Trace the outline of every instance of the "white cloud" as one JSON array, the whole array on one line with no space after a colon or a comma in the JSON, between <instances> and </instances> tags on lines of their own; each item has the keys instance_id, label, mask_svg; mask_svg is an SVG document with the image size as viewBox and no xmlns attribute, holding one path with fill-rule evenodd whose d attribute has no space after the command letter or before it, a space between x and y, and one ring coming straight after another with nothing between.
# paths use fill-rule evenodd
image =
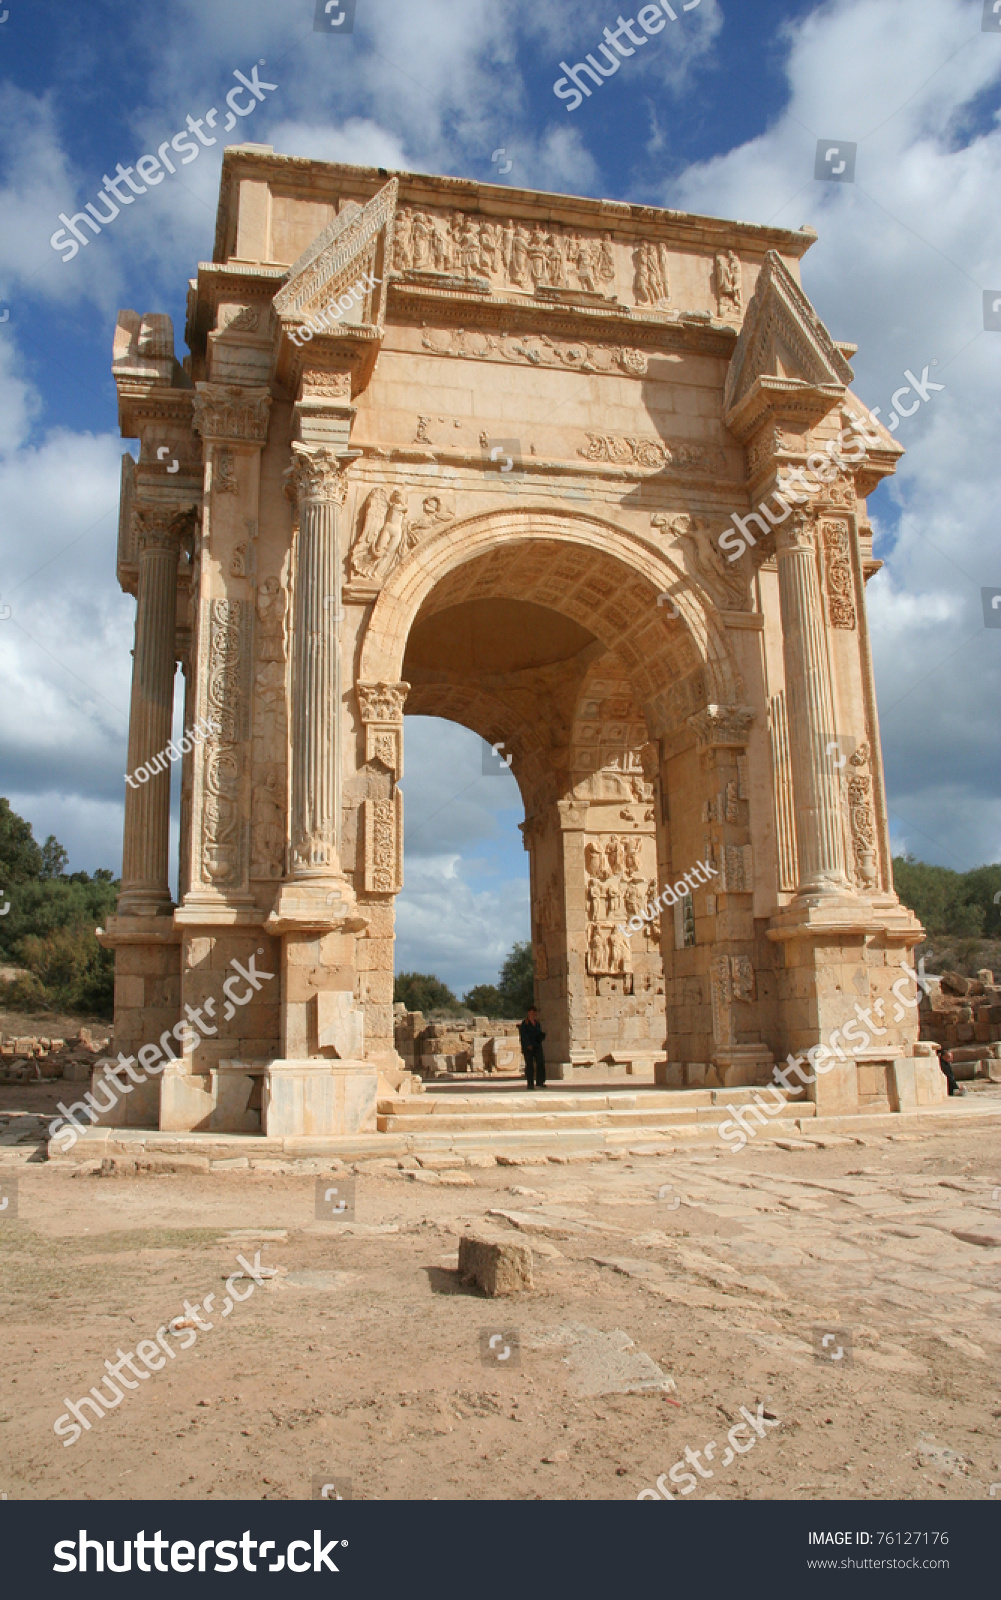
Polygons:
<instances>
[{"instance_id":1,"label":"white cloud","mask_svg":"<svg viewBox=\"0 0 1001 1600\"><path fill-rule=\"evenodd\" d=\"M976 99L1001 77L1001 57L991 36L980 32L981 5L970 0L835 0L787 27L789 103L763 135L711 161L692 166L664 191L668 205L789 226L811 221L821 235L802 263L804 286L835 336L860 343L855 391L887 418L906 369L945 384L895 434L909 452L871 504L885 571L870 584L870 616L890 805L912 816L925 842L912 848L927 859L970 866L1001 855L1001 815L995 802L989 724L997 719L1001 675L995 635L983 629L979 585L1001 585L997 532L998 336L983 331L981 294L1001 257L1001 132L996 115L977 124ZM856 184L819 183L811 176L817 138L857 141Z\"/></svg>"}]
</instances>

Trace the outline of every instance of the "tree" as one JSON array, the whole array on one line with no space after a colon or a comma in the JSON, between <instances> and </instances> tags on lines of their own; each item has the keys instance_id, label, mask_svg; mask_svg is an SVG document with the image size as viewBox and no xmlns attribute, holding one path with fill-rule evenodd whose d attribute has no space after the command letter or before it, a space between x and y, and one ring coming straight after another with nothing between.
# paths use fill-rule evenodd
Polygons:
<instances>
[{"instance_id":1,"label":"tree","mask_svg":"<svg viewBox=\"0 0 1001 1600\"><path fill-rule=\"evenodd\" d=\"M498 987L506 1008L505 1013L507 1017L522 1017L534 1002L534 966L532 946L530 942L520 942L515 944L502 965Z\"/></svg>"},{"instance_id":2,"label":"tree","mask_svg":"<svg viewBox=\"0 0 1001 1600\"><path fill-rule=\"evenodd\" d=\"M0 797L0 888L9 889L12 885L30 881L40 876L43 864L42 853L34 838L31 824L12 811L8 799Z\"/></svg>"},{"instance_id":3,"label":"tree","mask_svg":"<svg viewBox=\"0 0 1001 1600\"><path fill-rule=\"evenodd\" d=\"M43 880L54 879L63 876L69 860L68 853L56 839L54 835L49 835L41 849L42 863L39 875Z\"/></svg>"},{"instance_id":4,"label":"tree","mask_svg":"<svg viewBox=\"0 0 1001 1600\"><path fill-rule=\"evenodd\" d=\"M393 995L394 1003L402 1003L410 1010L424 1013L436 1010L445 1010L458 1012L461 1008L455 995L450 988L433 975L412 972L396 974Z\"/></svg>"},{"instance_id":5,"label":"tree","mask_svg":"<svg viewBox=\"0 0 1001 1600\"><path fill-rule=\"evenodd\" d=\"M478 985L470 989L463 998L463 1006L475 1015L484 1016L490 1019L505 1019L509 1013L509 1008L500 990L494 985Z\"/></svg>"}]
</instances>

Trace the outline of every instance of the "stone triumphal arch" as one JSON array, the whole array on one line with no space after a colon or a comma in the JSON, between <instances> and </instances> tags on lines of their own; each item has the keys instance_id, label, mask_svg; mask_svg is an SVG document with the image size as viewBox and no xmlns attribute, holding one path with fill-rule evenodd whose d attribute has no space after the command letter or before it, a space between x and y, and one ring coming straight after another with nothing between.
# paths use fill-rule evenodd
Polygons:
<instances>
[{"instance_id":1,"label":"stone triumphal arch","mask_svg":"<svg viewBox=\"0 0 1001 1600\"><path fill-rule=\"evenodd\" d=\"M916 1046L916 1010L893 996L921 929L894 895L864 591L875 562L865 499L901 451L850 390L852 348L832 339L799 287L799 261L815 236L642 207L286 158L257 145L226 151L213 259L191 280L183 366L166 316L120 313L113 356L123 434L141 447L124 456L117 575L137 601L122 897L103 938L116 950L116 1046L150 1067L115 1115L142 1126L341 1134L371 1127L378 1085L401 1086L392 1015L394 897L402 886L403 711L453 718L505 752L524 798L537 992L556 1072L646 1053L666 1086L763 1084L784 1055L824 1044L863 1007L873 1020L869 1049L836 1055L809 1091L820 1113L856 1110L877 1076L898 1108L939 1097L939 1076ZM182 754L179 903L167 885L171 714L176 662L185 675L185 723L208 730ZM853 463L829 452L852 417L865 422L867 445ZM799 510L772 497L808 461L818 473ZM666 885L675 904L649 911Z\"/></svg>"}]
</instances>

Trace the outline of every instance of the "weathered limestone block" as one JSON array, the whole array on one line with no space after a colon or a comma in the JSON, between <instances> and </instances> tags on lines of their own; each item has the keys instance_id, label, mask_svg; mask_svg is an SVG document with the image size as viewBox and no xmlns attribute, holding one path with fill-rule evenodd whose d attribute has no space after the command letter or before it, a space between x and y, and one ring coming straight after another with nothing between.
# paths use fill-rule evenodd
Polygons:
<instances>
[{"instance_id":1,"label":"weathered limestone block","mask_svg":"<svg viewBox=\"0 0 1001 1600\"><path fill-rule=\"evenodd\" d=\"M532 1290L534 1286L532 1252L525 1243L482 1233L464 1235L460 1240L458 1271L464 1282L474 1282L487 1296L496 1297Z\"/></svg>"},{"instance_id":2,"label":"weathered limestone block","mask_svg":"<svg viewBox=\"0 0 1001 1600\"><path fill-rule=\"evenodd\" d=\"M335 1136L375 1131L378 1073L375 1066L363 1060L280 1059L271 1062L264 1072L262 1130L269 1137L302 1135Z\"/></svg>"}]
</instances>

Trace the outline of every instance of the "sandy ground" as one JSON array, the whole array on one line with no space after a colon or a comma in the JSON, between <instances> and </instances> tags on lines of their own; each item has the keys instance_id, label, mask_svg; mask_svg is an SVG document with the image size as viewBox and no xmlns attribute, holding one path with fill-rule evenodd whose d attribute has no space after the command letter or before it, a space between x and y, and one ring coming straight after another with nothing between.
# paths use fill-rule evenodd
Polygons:
<instances>
[{"instance_id":1,"label":"sandy ground","mask_svg":"<svg viewBox=\"0 0 1001 1600\"><path fill-rule=\"evenodd\" d=\"M17 1181L18 1218L0 1221L0 1302L5 1348L0 1401L1 1492L15 1499L308 1498L325 1482L357 1498L634 1499L691 1450L704 1470L662 1484L675 1495L694 1477L690 1498L947 1499L1000 1497L998 1360L1001 1349L1001 1133L996 1129L833 1141L831 1147L582 1157L448 1167L409 1176L394 1163L356 1165L354 1221L316 1221L314 1191L326 1168L103 1176L44 1161L32 1140L38 1088L4 1089L6 1132L0 1129L0 1195ZM68 1448L52 1426L118 1359L182 1313L186 1298L212 1329L164 1336L175 1353ZM534 1247L535 1291L493 1301L457 1281L459 1235L499 1209L491 1224ZM279 1272L221 1318L227 1278L257 1253ZM743 1406L757 1422L738 1433L726 1444Z\"/></svg>"}]
</instances>

